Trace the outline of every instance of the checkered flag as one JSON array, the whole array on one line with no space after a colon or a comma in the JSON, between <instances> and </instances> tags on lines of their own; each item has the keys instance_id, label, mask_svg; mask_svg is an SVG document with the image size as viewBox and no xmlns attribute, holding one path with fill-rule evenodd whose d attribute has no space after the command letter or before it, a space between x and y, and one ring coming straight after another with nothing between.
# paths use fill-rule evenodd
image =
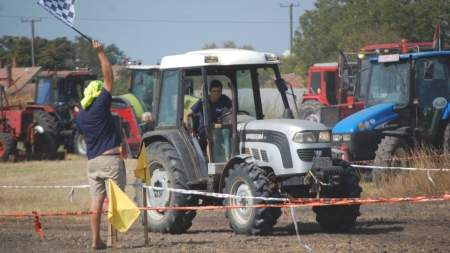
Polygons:
<instances>
[{"instance_id":1,"label":"checkered flag","mask_svg":"<svg viewBox=\"0 0 450 253\"><path fill-rule=\"evenodd\" d=\"M58 19L70 27L77 32L82 36L88 40L91 41L93 40L88 36L82 33L73 26L73 24L75 17L75 10L74 5L76 0L38 0L37 4L39 5L49 12Z\"/></svg>"},{"instance_id":2,"label":"checkered flag","mask_svg":"<svg viewBox=\"0 0 450 253\"><path fill-rule=\"evenodd\" d=\"M75 10L74 6L75 0L40 0L36 3L44 8L53 15L60 20L71 27L73 26L73 22L75 17Z\"/></svg>"}]
</instances>

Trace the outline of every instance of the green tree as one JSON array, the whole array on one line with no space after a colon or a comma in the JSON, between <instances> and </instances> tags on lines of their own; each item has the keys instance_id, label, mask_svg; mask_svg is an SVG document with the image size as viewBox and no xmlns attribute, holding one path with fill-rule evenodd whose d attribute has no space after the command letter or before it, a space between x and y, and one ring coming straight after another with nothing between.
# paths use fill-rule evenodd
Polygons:
<instances>
[{"instance_id":1,"label":"green tree","mask_svg":"<svg viewBox=\"0 0 450 253\"><path fill-rule=\"evenodd\" d=\"M450 21L450 0L379 0L375 1L367 0L316 0L315 9L306 12L299 18L300 29L295 32L293 54L288 60L284 69L291 69L305 74L310 65L317 62L336 61L339 50L356 52L360 48L367 44L400 42L401 38L405 38L409 41L431 41L435 25L438 20ZM291 59L297 59L297 63Z\"/></svg>"}]
</instances>

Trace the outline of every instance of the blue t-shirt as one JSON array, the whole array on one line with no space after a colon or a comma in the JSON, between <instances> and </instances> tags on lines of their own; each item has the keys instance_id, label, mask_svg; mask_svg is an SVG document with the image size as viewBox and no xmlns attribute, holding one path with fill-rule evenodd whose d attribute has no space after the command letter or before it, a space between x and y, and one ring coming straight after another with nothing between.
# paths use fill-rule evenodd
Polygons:
<instances>
[{"instance_id":1,"label":"blue t-shirt","mask_svg":"<svg viewBox=\"0 0 450 253\"><path fill-rule=\"evenodd\" d=\"M100 95L96 98L90 107L85 110L80 110L76 120L77 130L84 136L87 149L87 155L88 159L92 159L100 155L110 149L120 146L121 140L119 132L116 128L110 109L111 102L112 98L110 93L106 89L102 88Z\"/></svg>"},{"instance_id":2,"label":"blue t-shirt","mask_svg":"<svg viewBox=\"0 0 450 253\"><path fill-rule=\"evenodd\" d=\"M232 103L230 99L225 95L222 94L218 102L217 103L213 103L209 102L210 113L210 117L211 122L217 122L219 118L223 114L225 110L230 108L232 107ZM199 118L200 122L199 126L197 130L197 134L201 137L203 137L205 132L205 128L203 124L203 108L202 110L203 104L202 99L199 99L191 108L192 112L196 114L199 114L201 116Z\"/></svg>"}]
</instances>

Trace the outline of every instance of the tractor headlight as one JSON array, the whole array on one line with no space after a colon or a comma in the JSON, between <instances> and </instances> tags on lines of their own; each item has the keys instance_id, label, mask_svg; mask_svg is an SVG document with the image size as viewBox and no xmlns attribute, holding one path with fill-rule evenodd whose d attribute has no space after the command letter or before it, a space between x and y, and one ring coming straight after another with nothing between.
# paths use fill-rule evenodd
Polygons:
<instances>
[{"instance_id":1,"label":"tractor headlight","mask_svg":"<svg viewBox=\"0 0 450 253\"><path fill-rule=\"evenodd\" d=\"M315 132L310 131L306 132L306 131L304 132L298 132L294 135L293 140L294 142L301 143L315 143L316 141L316 137L314 133Z\"/></svg>"},{"instance_id":2,"label":"tractor headlight","mask_svg":"<svg viewBox=\"0 0 450 253\"><path fill-rule=\"evenodd\" d=\"M343 138L343 136L339 134L334 134L333 137L333 142L341 142Z\"/></svg>"},{"instance_id":3,"label":"tractor headlight","mask_svg":"<svg viewBox=\"0 0 450 253\"><path fill-rule=\"evenodd\" d=\"M331 140L331 135L329 131L320 131L319 134L318 142L330 142Z\"/></svg>"},{"instance_id":4,"label":"tractor headlight","mask_svg":"<svg viewBox=\"0 0 450 253\"><path fill-rule=\"evenodd\" d=\"M342 134L342 139L344 142L348 142L351 141L351 134L344 134L343 136Z\"/></svg>"},{"instance_id":5,"label":"tractor headlight","mask_svg":"<svg viewBox=\"0 0 450 253\"><path fill-rule=\"evenodd\" d=\"M302 132L298 132L294 135L293 140L294 142L301 143L309 143L326 142L330 142L331 136L331 135L329 131L306 131Z\"/></svg>"}]
</instances>

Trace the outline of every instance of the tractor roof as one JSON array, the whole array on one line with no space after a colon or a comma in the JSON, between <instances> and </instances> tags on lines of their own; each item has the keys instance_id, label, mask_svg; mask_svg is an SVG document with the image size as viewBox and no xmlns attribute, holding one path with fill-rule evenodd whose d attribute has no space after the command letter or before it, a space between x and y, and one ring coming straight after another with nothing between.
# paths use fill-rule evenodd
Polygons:
<instances>
[{"instance_id":1,"label":"tractor roof","mask_svg":"<svg viewBox=\"0 0 450 253\"><path fill-rule=\"evenodd\" d=\"M425 58L432 57L437 57L441 56L446 57L450 57L450 51L423 51L425 52L409 53L405 54L401 54L398 56L400 60L415 59ZM370 61L377 62L379 58L379 56L376 56L369 58Z\"/></svg>"},{"instance_id":2,"label":"tractor roof","mask_svg":"<svg viewBox=\"0 0 450 253\"><path fill-rule=\"evenodd\" d=\"M9 81L7 77L7 69L5 68L1 68L0 71L0 85L5 87L7 88L12 85L15 84L14 89L19 89L29 82L38 74L41 69L41 67L15 67L11 69L11 79L12 83L8 83Z\"/></svg>"},{"instance_id":3,"label":"tractor roof","mask_svg":"<svg viewBox=\"0 0 450 253\"><path fill-rule=\"evenodd\" d=\"M70 76L80 77L95 78L95 75L90 70L86 69L79 69L81 70L68 71L70 70L54 71L51 70L41 71L39 74L40 77L51 77L55 76L58 78L66 78Z\"/></svg>"},{"instance_id":4,"label":"tractor roof","mask_svg":"<svg viewBox=\"0 0 450 253\"><path fill-rule=\"evenodd\" d=\"M160 68L160 66L158 65L127 65L126 69L127 68L128 69L145 70L152 70L156 69L155 70Z\"/></svg>"},{"instance_id":5,"label":"tractor roof","mask_svg":"<svg viewBox=\"0 0 450 253\"><path fill-rule=\"evenodd\" d=\"M211 49L188 52L184 54L174 55L163 57L161 61L160 68L165 69L189 67L212 66L224 66L239 65L262 64L276 64L280 62L274 54L242 49L221 48L219 49Z\"/></svg>"}]
</instances>

